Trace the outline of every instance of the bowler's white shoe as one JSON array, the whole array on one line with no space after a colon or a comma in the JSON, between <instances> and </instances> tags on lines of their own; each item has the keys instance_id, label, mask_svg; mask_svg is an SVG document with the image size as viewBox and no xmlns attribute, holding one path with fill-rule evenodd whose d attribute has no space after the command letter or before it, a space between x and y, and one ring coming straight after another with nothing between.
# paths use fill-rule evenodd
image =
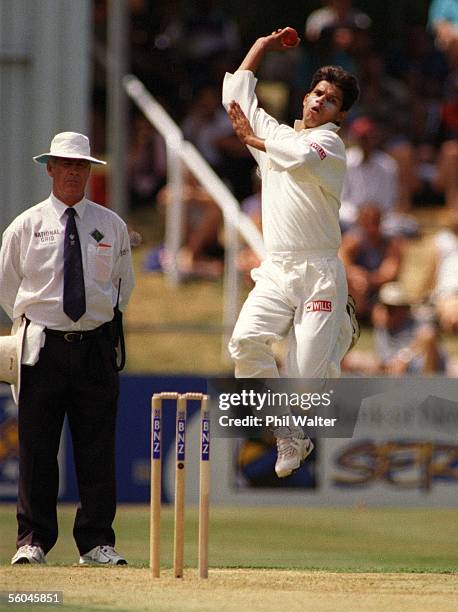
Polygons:
<instances>
[{"instance_id":1,"label":"bowler's white shoe","mask_svg":"<svg viewBox=\"0 0 458 612\"><path fill-rule=\"evenodd\" d=\"M307 437L299 437L293 435L286 437L277 437L277 459L275 467L276 474L280 478L287 477L300 467L301 463L310 455L314 447L312 441Z\"/></svg>"},{"instance_id":2,"label":"bowler's white shoe","mask_svg":"<svg viewBox=\"0 0 458 612\"><path fill-rule=\"evenodd\" d=\"M43 549L39 546L35 545L23 545L18 549L16 553L11 560L11 564L41 564L46 563L45 556Z\"/></svg>"},{"instance_id":3,"label":"bowler's white shoe","mask_svg":"<svg viewBox=\"0 0 458 612\"><path fill-rule=\"evenodd\" d=\"M117 553L117 552L112 546L104 545L100 545L95 547L80 557L79 564L82 565L127 565L127 560Z\"/></svg>"}]
</instances>

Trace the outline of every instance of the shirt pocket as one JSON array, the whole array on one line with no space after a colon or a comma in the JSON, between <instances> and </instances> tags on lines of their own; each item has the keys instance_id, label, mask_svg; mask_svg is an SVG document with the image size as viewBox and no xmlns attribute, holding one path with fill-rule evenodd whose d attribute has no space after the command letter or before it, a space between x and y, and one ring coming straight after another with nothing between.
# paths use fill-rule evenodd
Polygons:
<instances>
[{"instance_id":1,"label":"shirt pocket","mask_svg":"<svg viewBox=\"0 0 458 612\"><path fill-rule=\"evenodd\" d=\"M87 257L88 267L88 276L96 281L107 282L111 279L113 264L113 246L88 245Z\"/></svg>"}]
</instances>

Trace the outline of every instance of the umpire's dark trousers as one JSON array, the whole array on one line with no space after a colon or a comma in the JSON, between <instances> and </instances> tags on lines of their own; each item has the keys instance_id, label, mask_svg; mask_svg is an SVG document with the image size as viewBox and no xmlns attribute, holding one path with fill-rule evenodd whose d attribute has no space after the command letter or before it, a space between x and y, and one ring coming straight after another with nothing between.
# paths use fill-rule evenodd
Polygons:
<instances>
[{"instance_id":1,"label":"umpire's dark trousers","mask_svg":"<svg viewBox=\"0 0 458 612\"><path fill-rule=\"evenodd\" d=\"M112 526L116 509L115 458L115 428L119 385L118 374L115 368L114 352L109 323L92 332L70 334L65 337L62 332L46 332L46 341L35 366L22 366L19 402L19 439L20 459L17 515L18 525L17 545L40 545L46 554L55 544L58 534L56 506L59 482L57 455L65 414L67 414L73 442L74 457L80 500L72 532L81 555L98 545L115 545L115 536Z\"/></svg>"}]
</instances>

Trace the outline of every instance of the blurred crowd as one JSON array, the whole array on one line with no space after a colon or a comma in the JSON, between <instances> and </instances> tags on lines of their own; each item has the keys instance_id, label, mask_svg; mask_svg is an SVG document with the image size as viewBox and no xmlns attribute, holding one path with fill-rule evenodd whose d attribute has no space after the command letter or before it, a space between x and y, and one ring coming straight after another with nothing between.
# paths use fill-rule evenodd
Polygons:
<instances>
[{"instance_id":1,"label":"blurred crowd","mask_svg":"<svg viewBox=\"0 0 458 612\"><path fill-rule=\"evenodd\" d=\"M373 329L375 351L370 360L362 351L351 352L344 365L352 372L397 374L447 372L449 365L441 335L458 333L458 0L432 0L423 24L416 19L404 25L404 36L382 41L373 32L372 18L350 0L325 0L303 20L300 46L284 54L271 54L260 70L258 92L262 107L289 124L301 113L302 98L314 71L323 64L338 64L358 75L362 93L340 134L347 145L348 171L342 196L341 223L343 235L341 255L346 267L350 291L355 297L360 319ZM261 229L260 185L253 159L235 136L221 103L221 85L225 71L234 71L251 40L244 45L239 25L221 0L151 2L146 0L130 0L130 45L132 70L181 126L186 139L192 142L233 192L244 210ZM222 270L221 213L195 177L187 173L185 189L185 242L180 259L183 273L191 277L218 277ZM164 143L148 122L133 109L127 170L131 209L152 205L162 212L169 200ZM422 209L426 210L436 232L430 234L429 274L419 274L416 286L402 284L402 274L411 245L423 235ZM94 132L102 130L99 114L105 92L96 70L94 89ZM240 252L239 268L249 286L251 269L259 263L248 246ZM94 0L96 41L103 43L106 0ZM152 267L161 268L161 257L156 252ZM103 143L101 134L93 141Z\"/></svg>"}]
</instances>

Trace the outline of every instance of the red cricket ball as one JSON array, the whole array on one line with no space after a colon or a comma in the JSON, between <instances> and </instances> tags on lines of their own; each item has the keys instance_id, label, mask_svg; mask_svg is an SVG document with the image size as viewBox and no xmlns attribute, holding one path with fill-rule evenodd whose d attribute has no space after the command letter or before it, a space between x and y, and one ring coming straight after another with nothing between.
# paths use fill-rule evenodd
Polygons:
<instances>
[{"instance_id":1,"label":"red cricket ball","mask_svg":"<svg viewBox=\"0 0 458 612\"><path fill-rule=\"evenodd\" d=\"M282 37L282 41L283 45L288 46L295 46L299 38L296 30L291 28L290 30L284 33Z\"/></svg>"}]
</instances>

